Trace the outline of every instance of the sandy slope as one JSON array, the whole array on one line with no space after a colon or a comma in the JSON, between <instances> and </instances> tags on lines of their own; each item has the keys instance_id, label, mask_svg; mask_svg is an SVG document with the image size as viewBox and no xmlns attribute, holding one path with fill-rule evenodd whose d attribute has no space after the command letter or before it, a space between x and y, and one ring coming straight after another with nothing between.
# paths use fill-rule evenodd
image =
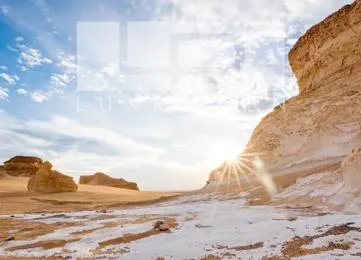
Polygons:
<instances>
[{"instance_id":1,"label":"sandy slope","mask_svg":"<svg viewBox=\"0 0 361 260\"><path fill-rule=\"evenodd\" d=\"M135 204L148 203L168 198L174 196L179 195L179 193L163 192L156 192L136 191L102 186L90 185L79 185L79 192L72 193L40 194L27 192L27 178L6 177L1 179L0 184L0 214L6 214L40 212L51 212L70 211L86 209L92 209L100 207L104 209L109 207Z\"/></svg>"}]
</instances>

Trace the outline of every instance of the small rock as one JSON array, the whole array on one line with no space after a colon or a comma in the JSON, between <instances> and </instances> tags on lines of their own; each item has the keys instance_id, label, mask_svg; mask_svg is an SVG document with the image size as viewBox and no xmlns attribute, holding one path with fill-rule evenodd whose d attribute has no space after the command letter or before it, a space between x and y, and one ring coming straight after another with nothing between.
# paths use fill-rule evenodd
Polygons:
<instances>
[{"instance_id":1,"label":"small rock","mask_svg":"<svg viewBox=\"0 0 361 260\"><path fill-rule=\"evenodd\" d=\"M108 211L105 209L96 211L97 213L101 213L105 214L111 212L109 211Z\"/></svg>"},{"instance_id":2,"label":"small rock","mask_svg":"<svg viewBox=\"0 0 361 260\"><path fill-rule=\"evenodd\" d=\"M165 224L161 224L159 227L159 231L163 231L161 232L168 231L170 229L169 225Z\"/></svg>"},{"instance_id":3,"label":"small rock","mask_svg":"<svg viewBox=\"0 0 361 260\"><path fill-rule=\"evenodd\" d=\"M211 226L199 224L195 224L195 227L198 228L210 228Z\"/></svg>"},{"instance_id":4,"label":"small rock","mask_svg":"<svg viewBox=\"0 0 361 260\"><path fill-rule=\"evenodd\" d=\"M159 231L160 229L159 230L160 225L164 224L164 222L159 220L154 224L154 230Z\"/></svg>"},{"instance_id":5,"label":"small rock","mask_svg":"<svg viewBox=\"0 0 361 260\"><path fill-rule=\"evenodd\" d=\"M164 223L163 221L158 220L154 225L154 230L157 231L163 231L161 232L168 231L170 229L169 225Z\"/></svg>"},{"instance_id":6,"label":"small rock","mask_svg":"<svg viewBox=\"0 0 361 260\"><path fill-rule=\"evenodd\" d=\"M288 216L287 219L289 221L293 221L297 220L297 217L295 216Z\"/></svg>"}]
</instances>

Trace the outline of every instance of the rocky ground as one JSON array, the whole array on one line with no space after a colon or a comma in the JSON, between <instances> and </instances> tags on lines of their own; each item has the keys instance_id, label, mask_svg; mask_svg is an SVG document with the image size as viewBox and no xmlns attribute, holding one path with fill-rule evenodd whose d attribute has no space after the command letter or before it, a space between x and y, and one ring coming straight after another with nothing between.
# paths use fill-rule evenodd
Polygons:
<instances>
[{"instance_id":1,"label":"rocky ground","mask_svg":"<svg viewBox=\"0 0 361 260\"><path fill-rule=\"evenodd\" d=\"M56 214L26 214L2 215L0 219L0 234L1 238L0 255L11 260L17 257L27 257L31 259L45 257L51 258L88 259L236 259L359 259L361 252L361 215L347 215L342 213L321 211L310 208L298 208L262 206L247 206L243 198L245 194L227 196L203 195L184 196L177 199L148 206L114 210L86 211ZM160 220L168 226L168 231L153 230L153 224Z\"/></svg>"}]
</instances>

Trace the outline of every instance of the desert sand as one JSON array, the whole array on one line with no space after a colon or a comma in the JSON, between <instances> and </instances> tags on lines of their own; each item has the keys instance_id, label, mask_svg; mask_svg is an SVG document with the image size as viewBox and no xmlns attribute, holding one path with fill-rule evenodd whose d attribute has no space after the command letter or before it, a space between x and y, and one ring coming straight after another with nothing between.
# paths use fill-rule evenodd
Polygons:
<instances>
[{"instance_id":1,"label":"desert sand","mask_svg":"<svg viewBox=\"0 0 361 260\"><path fill-rule=\"evenodd\" d=\"M30 213L39 212L56 212L73 211L89 209L108 208L118 206L125 206L150 203L167 199L179 195L179 193L165 192L154 192L138 191L93 185L80 185L77 192L46 194L28 192L27 189L28 178L20 177L7 177L1 178L0 185L0 195L1 199L0 206L0 214Z\"/></svg>"}]
</instances>

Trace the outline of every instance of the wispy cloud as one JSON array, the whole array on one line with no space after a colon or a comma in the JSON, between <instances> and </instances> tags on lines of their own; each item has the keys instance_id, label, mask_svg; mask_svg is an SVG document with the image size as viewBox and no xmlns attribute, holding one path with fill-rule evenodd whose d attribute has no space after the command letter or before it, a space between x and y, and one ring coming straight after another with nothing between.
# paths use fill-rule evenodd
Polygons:
<instances>
[{"instance_id":1,"label":"wispy cloud","mask_svg":"<svg viewBox=\"0 0 361 260\"><path fill-rule=\"evenodd\" d=\"M43 92L39 90L40 91L36 91L31 93L31 97L34 101L38 103L42 103L47 100L48 100L48 98Z\"/></svg>"},{"instance_id":2,"label":"wispy cloud","mask_svg":"<svg viewBox=\"0 0 361 260\"><path fill-rule=\"evenodd\" d=\"M49 64L52 63L52 60L43 56L39 49L31 48L23 44L18 44L18 46L20 50L21 51L18 59L18 63L20 64L23 71L29 70L31 68L45 64Z\"/></svg>"},{"instance_id":3,"label":"wispy cloud","mask_svg":"<svg viewBox=\"0 0 361 260\"><path fill-rule=\"evenodd\" d=\"M19 51L15 48L9 45L7 45L6 48L11 51L13 52L17 52Z\"/></svg>"},{"instance_id":4,"label":"wispy cloud","mask_svg":"<svg viewBox=\"0 0 361 260\"><path fill-rule=\"evenodd\" d=\"M16 42L20 42L24 41L24 38L20 36L16 37L15 40Z\"/></svg>"},{"instance_id":5,"label":"wispy cloud","mask_svg":"<svg viewBox=\"0 0 361 260\"><path fill-rule=\"evenodd\" d=\"M28 92L24 89L20 89L22 88L16 90L16 92L20 95L27 95Z\"/></svg>"},{"instance_id":6,"label":"wispy cloud","mask_svg":"<svg viewBox=\"0 0 361 260\"><path fill-rule=\"evenodd\" d=\"M228 0L224 1L208 0L186 1L158 0L145 2L138 0L119 4L119 8L107 1L100 5L94 1L61 1L55 8L50 1L35 0L31 10L21 8L24 1L8 1L9 8L0 8L4 22L13 33L10 40L3 43L7 58L2 59L0 97L6 112L0 112L0 157L6 159L11 155L22 153L37 155L55 163L57 169L63 169L74 175L96 171L108 171L115 176L132 178L147 187L158 188L190 188L190 181L199 187L205 180L209 171L228 156L240 152L248 137L262 116L275 105L296 94L297 90L296 82L288 66L287 53L296 39L310 26L350 0L281 0L271 2L267 0ZM124 59L118 64L93 64L89 61L82 67L77 64L75 45L77 37L75 25L81 12L85 21L127 21L129 26L140 18L144 23L161 21L165 23L176 25L172 32L184 37L176 37L176 51L171 53L166 52L167 39L162 38L152 30L138 30L135 36L141 39L130 45L135 56L145 64L151 65L160 62L160 58L174 62L162 71L152 67L131 67L129 61ZM89 79L90 83L105 93L91 93L90 98L81 104L84 111L75 111L77 96L83 98L76 85L77 74ZM115 52L108 48L98 48L98 43L107 39L99 38L94 41L84 41L91 54L113 57ZM110 95L113 101L110 111L102 111L93 96ZM27 109L24 114L14 113L18 108L14 94L18 97ZM122 50L123 57L129 56L129 50ZM122 37L119 46L126 46ZM162 184L165 177L169 182Z\"/></svg>"},{"instance_id":7,"label":"wispy cloud","mask_svg":"<svg viewBox=\"0 0 361 260\"><path fill-rule=\"evenodd\" d=\"M9 97L8 93L8 89L3 87L0 87L0 100L5 100Z\"/></svg>"},{"instance_id":8,"label":"wispy cloud","mask_svg":"<svg viewBox=\"0 0 361 260\"><path fill-rule=\"evenodd\" d=\"M10 84L10 86L15 84L17 80L18 82L19 78L17 75L12 75L5 73L1 73L0 76L0 78L4 79L7 83L9 86Z\"/></svg>"},{"instance_id":9,"label":"wispy cloud","mask_svg":"<svg viewBox=\"0 0 361 260\"><path fill-rule=\"evenodd\" d=\"M0 10L4 15L8 15L10 11L10 8L7 6L2 5L0 6Z\"/></svg>"}]
</instances>

